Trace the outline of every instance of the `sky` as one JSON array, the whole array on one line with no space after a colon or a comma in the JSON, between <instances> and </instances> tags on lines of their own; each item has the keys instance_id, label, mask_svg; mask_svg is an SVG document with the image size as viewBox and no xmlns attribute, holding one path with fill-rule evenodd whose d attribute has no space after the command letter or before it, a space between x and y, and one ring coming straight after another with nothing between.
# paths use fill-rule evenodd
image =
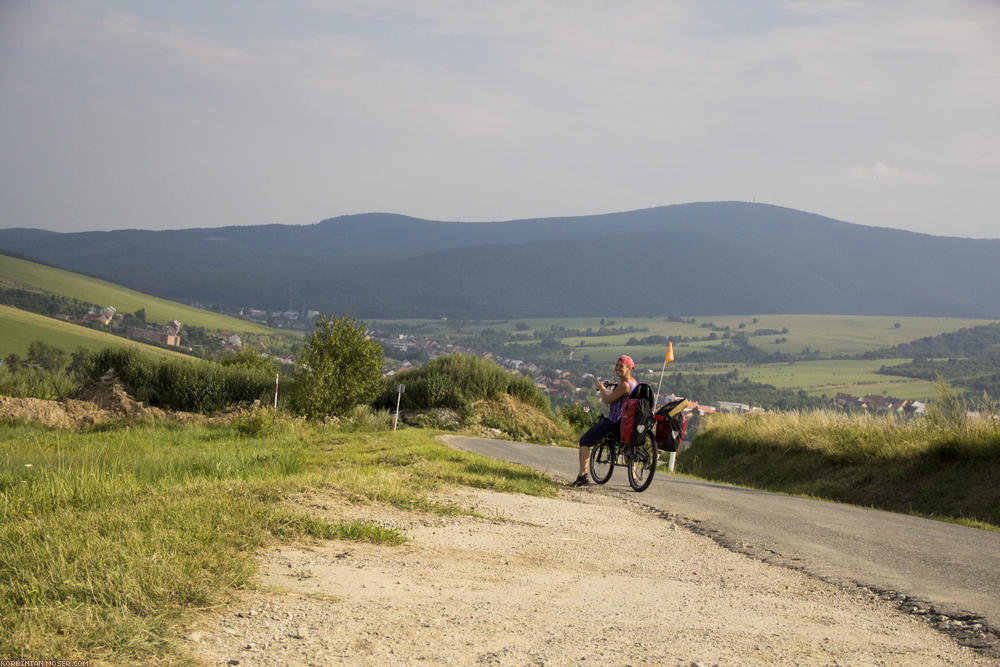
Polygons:
<instances>
[{"instance_id":1,"label":"sky","mask_svg":"<svg viewBox=\"0 0 1000 667\"><path fill-rule=\"evenodd\" d=\"M313 223L348 213L389 212L436 220L487 221L600 214L697 201L753 201L794 208L849 222L948 236L1000 238L1000 3L996 0L547 0L0 0L0 226L70 231Z\"/></svg>"}]
</instances>

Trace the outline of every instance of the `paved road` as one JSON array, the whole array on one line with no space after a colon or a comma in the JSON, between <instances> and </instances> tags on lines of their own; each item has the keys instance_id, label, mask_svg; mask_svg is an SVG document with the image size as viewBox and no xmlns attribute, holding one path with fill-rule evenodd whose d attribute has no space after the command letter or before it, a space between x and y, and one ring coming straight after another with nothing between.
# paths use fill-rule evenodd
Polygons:
<instances>
[{"instance_id":1,"label":"paved road","mask_svg":"<svg viewBox=\"0 0 1000 667\"><path fill-rule=\"evenodd\" d=\"M843 584L857 584L879 591L894 591L952 618L977 617L995 631L1000 629L1000 533L986 531L899 514L735 487L670 475L660 470L645 493L635 494L628 486L625 469L617 468L608 484L598 489L621 493L645 505L689 521L725 545L768 561L797 568L827 580ZM577 475L576 450L449 435L448 442L455 447L532 467L557 479L571 480Z\"/></svg>"}]
</instances>

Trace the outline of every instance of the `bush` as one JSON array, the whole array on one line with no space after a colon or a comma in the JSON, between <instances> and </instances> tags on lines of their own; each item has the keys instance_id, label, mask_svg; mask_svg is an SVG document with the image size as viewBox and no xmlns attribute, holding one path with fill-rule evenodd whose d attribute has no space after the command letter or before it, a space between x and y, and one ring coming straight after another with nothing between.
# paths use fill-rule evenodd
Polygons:
<instances>
[{"instance_id":1,"label":"bush","mask_svg":"<svg viewBox=\"0 0 1000 667\"><path fill-rule=\"evenodd\" d=\"M368 432L385 431L390 429L393 421L390 413L386 410L376 410L367 405L357 405L352 410L347 421L341 426L342 430L350 432Z\"/></svg>"},{"instance_id":2,"label":"bush","mask_svg":"<svg viewBox=\"0 0 1000 667\"><path fill-rule=\"evenodd\" d=\"M344 415L356 405L368 403L379 394L381 387L381 371L384 356L382 346L368 338L366 325L346 316L335 320L328 315L315 320L315 330L303 346L295 372L289 404L294 411L310 419L316 419L331 415Z\"/></svg>"},{"instance_id":3,"label":"bush","mask_svg":"<svg viewBox=\"0 0 1000 667\"><path fill-rule=\"evenodd\" d=\"M400 408L412 410L423 410L447 406L465 413L477 400L497 398L506 394L551 415L551 407L548 400L538 389L530 378L502 369L493 362L469 355L455 354L440 357L419 368L386 380L382 394L376 402L377 406L394 410L397 396L397 385L402 383L406 386L400 402Z\"/></svg>"},{"instance_id":4,"label":"bush","mask_svg":"<svg viewBox=\"0 0 1000 667\"><path fill-rule=\"evenodd\" d=\"M273 413L261 408L253 408L248 410L242 411L235 417L232 423L233 429L237 435L245 438L258 436L268 431L273 422L275 417Z\"/></svg>"},{"instance_id":5,"label":"bush","mask_svg":"<svg viewBox=\"0 0 1000 667\"><path fill-rule=\"evenodd\" d=\"M82 365L85 376L91 381L99 380L109 369L113 369L121 381L127 393L135 399L163 409L204 413L223 410L235 405L268 399L273 389L273 378L271 372L239 366L223 366L215 362L199 360L163 360L141 353L135 348L106 348L86 359Z\"/></svg>"},{"instance_id":6,"label":"bush","mask_svg":"<svg viewBox=\"0 0 1000 667\"><path fill-rule=\"evenodd\" d=\"M12 370L5 364L0 367L0 394L13 397L34 398L51 400L63 398L72 392L74 388L74 383L65 373L45 370L41 368L25 366Z\"/></svg>"},{"instance_id":7,"label":"bush","mask_svg":"<svg viewBox=\"0 0 1000 667\"><path fill-rule=\"evenodd\" d=\"M559 415L570 427L572 431L582 433L586 432L591 426L593 422L593 418L590 413L584 411L584 406L580 404L564 404L559 409Z\"/></svg>"}]
</instances>

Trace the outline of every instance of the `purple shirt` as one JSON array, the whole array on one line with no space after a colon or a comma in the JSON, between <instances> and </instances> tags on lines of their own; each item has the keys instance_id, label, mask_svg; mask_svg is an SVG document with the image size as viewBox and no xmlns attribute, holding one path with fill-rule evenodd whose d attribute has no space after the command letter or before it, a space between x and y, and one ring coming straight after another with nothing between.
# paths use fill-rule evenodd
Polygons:
<instances>
[{"instance_id":1,"label":"purple shirt","mask_svg":"<svg viewBox=\"0 0 1000 667\"><path fill-rule=\"evenodd\" d=\"M628 382L629 392L611 404L609 412L608 419L613 422L619 422L621 418L624 401L630 392L634 390L638 383L638 381L634 379L630 379Z\"/></svg>"}]
</instances>

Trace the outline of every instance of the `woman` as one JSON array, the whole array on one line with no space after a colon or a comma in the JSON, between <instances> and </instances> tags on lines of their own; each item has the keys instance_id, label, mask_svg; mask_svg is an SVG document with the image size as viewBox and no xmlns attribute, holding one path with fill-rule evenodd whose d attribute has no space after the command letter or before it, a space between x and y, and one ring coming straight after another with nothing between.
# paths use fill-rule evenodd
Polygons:
<instances>
[{"instance_id":1,"label":"woman","mask_svg":"<svg viewBox=\"0 0 1000 667\"><path fill-rule=\"evenodd\" d=\"M619 428L624 400L639 383L631 376L634 365L634 361L627 355L623 355L618 358L615 367L615 372L620 381L614 389L609 391L602 381L598 381L596 388L602 401L610 406L608 417L603 417L588 430L579 440L579 474L572 486L582 486L589 483L588 472L590 453L590 448L602 440L606 434Z\"/></svg>"}]
</instances>

